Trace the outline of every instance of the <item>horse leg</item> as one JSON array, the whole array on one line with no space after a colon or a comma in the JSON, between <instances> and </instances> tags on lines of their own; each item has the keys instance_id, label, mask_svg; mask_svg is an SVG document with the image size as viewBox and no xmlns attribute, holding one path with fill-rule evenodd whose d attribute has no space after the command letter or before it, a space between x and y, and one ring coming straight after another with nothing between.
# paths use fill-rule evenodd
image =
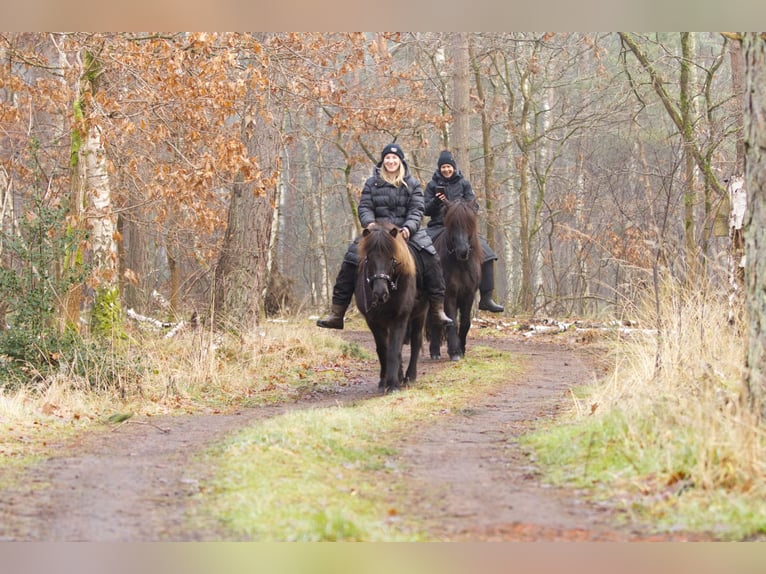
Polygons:
<instances>
[{"instance_id":1,"label":"horse leg","mask_svg":"<svg viewBox=\"0 0 766 574\"><path fill-rule=\"evenodd\" d=\"M429 330L429 340L430 358L434 360L440 359L440 353L441 341L443 333L443 329L442 324L434 321L428 321L427 327Z\"/></svg>"},{"instance_id":2,"label":"horse leg","mask_svg":"<svg viewBox=\"0 0 766 574\"><path fill-rule=\"evenodd\" d=\"M394 326L389 329L387 345L386 367L384 381L384 391L389 392L400 388L403 377L402 374L402 357L401 353L407 326L406 321L399 321L399 325Z\"/></svg>"},{"instance_id":3,"label":"horse leg","mask_svg":"<svg viewBox=\"0 0 766 574\"><path fill-rule=\"evenodd\" d=\"M458 325L457 302L456 297L445 298L445 311L453 320L453 324L447 327L447 338L448 354L451 361L456 361L461 358L460 347L460 343L457 330Z\"/></svg>"},{"instance_id":4,"label":"horse leg","mask_svg":"<svg viewBox=\"0 0 766 574\"><path fill-rule=\"evenodd\" d=\"M417 366L419 355L421 351L423 342L424 318L422 314L414 318L411 318L410 325L410 358L405 378L405 384L413 383L417 377Z\"/></svg>"},{"instance_id":5,"label":"horse leg","mask_svg":"<svg viewBox=\"0 0 766 574\"><path fill-rule=\"evenodd\" d=\"M458 337L459 339L459 349L461 356L465 356L466 350L467 335L471 327L471 311L473 303L473 297L466 298L461 302L460 311L460 320Z\"/></svg>"},{"instance_id":6,"label":"horse leg","mask_svg":"<svg viewBox=\"0 0 766 574\"><path fill-rule=\"evenodd\" d=\"M388 338L387 329L383 329L379 328L375 329L371 328L374 337L376 349L380 367L379 381L378 386L381 390L385 388L385 384L388 349Z\"/></svg>"}]
</instances>

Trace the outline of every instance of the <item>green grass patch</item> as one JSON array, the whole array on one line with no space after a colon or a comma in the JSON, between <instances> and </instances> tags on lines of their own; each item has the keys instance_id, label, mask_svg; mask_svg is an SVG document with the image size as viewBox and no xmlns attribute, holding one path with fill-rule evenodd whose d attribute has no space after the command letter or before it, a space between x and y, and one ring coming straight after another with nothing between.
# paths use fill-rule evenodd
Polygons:
<instances>
[{"instance_id":1,"label":"green grass patch","mask_svg":"<svg viewBox=\"0 0 766 574\"><path fill-rule=\"evenodd\" d=\"M616 410L605 416L557 423L523 437L521 443L532 452L536 462L544 472L546 482L560 486L583 489L595 500L606 501L624 511L625 521L642 524L656 532L686 531L707 533L723 540L742 540L766 532L766 487L763 473L754 473L748 477L736 475L736 465L728 459L726 446L707 443L705 437L695 436L688 427L680 425L671 432L651 415L639 420ZM729 473L729 486L723 477L711 484L704 484L705 471L701 468L711 465L718 467L718 476Z\"/></svg>"},{"instance_id":2,"label":"green grass patch","mask_svg":"<svg viewBox=\"0 0 766 574\"><path fill-rule=\"evenodd\" d=\"M422 526L403 517L408 495L396 451L414 427L439 418L463 412L488 392L512 378L520 369L510 354L476 346L465 360L447 365L435 376L424 378L406 390L345 406L297 411L256 424L207 453L205 464L217 470L215 477L203 488L195 519L214 520L237 539L261 541L416 541L426 539Z\"/></svg>"},{"instance_id":3,"label":"green grass patch","mask_svg":"<svg viewBox=\"0 0 766 574\"><path fill-rule=\"evenodd\" d=\"M659 283L657 292L634 310L640 324L648 329L603 340L601 364L609 369L605 378L597 383L573 391L571 412L525 439L549 482L586 489L593 497L604 498L625 509L627 519L649 525L658 532L687 531L705 533L724 540L747 540L766 531L766 434L763 423L747 403L744 371L746 343L742 326L729 323L729 293L712 285L697 285L692 289L668 276Z\"/></svg>"}]
</instances>

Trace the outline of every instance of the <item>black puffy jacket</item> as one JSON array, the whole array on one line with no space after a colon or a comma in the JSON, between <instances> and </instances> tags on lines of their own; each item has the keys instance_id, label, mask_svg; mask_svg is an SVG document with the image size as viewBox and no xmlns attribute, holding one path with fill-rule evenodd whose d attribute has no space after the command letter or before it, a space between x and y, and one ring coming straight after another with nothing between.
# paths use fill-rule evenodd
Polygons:
<instances>
[{"instance_id":1,"label":"black puffy jacket","mask_svg":"<svg viewBox=\"0 0 766 574\"><path fill-rule=\"evenodd\" d=\"M433 255L437 254L431 239L421 226L424 206L423 189L419 181L409 173L409 168L404 163L406 172L403 185L397 187L382 178L380 174L380 164L374 168L373 175L365 181L358 207L358 214L361 225L365 229L371 222L389 222L399 227L409 229L410 234L409 243L419 251L424 250ZM354 265L358 265L357 247L360 238L358 236L347 251L345 259Z\"/></svg>"},{"instance_id":2,"label":"black puffy jacket","mask_svg":"<svg viewBox=\"0 0 766 574\"><path fill-rule=\"evenodd\" d=\"M423 187L416 178L410 174L405 163L406 173L403 186L396 187L381 177L380 172L380 166L376 167L373 174L365 183L361 196L358 211L360 222L363 228L374 221L381 222L390 222L401 228L408 227L410 234L410 242L419 250L425 249L435 254L430 237L420 228L424 207Z\"/></svg>"},{"instance_id":3,"label":"black puffy jacket","mask_svg":"<svg viewBox=\"0 0 766 574\"><path fill-rule=\"evenodd\" d=\"M447 200L454 201L459 199L473 203L474 209L478 214L479 205L470 183L462 174L460 171L455 171L453 176L446 180L438 170L433 175L431 181L427 184L424 196L424 215L430 216L428 227L444 226L443 217L445 205L435 196L437 187L444 187Z\"/></svg>"}]
</instances>

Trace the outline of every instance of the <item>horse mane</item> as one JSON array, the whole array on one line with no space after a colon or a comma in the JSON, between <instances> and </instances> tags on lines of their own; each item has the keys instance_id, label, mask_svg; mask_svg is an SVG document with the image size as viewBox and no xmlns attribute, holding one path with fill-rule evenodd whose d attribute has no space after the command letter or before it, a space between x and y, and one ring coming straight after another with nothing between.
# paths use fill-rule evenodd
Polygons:
<instances>
[{"instance_id":1,"label":"horse mane","mask_svg":"<svg viewBox=\"0 0 766 574\"><path fill-rule=\"evenodd\" d=\"M477 220L476 213L472 205L465 201L459 200L450 203L447 208L443 219L445 227L453 229L465 229L468 234L472 235L477 232Z\"/></svg>"},{"instance_id":2,"label":"horse mane","mask_svg":"<svg viewBox=\"0 0 766 574\"><path fill-rule=\"evenodd\" d=\"M385 222L386 223L379 223L367 233L365 233L359 245L359 254L362 260L366 257L368 253L379 251L383 253L388 254L399 263L399 272L403 275L409 275L414 276L416 273L416 265L406 241L399 230L395 237L392 235L391 231L396 228L393 224Z\"/></svg>"}]
</instances>

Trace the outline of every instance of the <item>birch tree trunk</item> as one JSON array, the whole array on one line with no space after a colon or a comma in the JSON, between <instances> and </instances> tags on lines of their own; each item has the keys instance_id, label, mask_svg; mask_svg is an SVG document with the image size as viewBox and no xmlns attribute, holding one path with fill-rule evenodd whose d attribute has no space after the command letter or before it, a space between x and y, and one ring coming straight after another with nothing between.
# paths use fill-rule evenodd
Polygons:
<instances>
[{"instance_id":1,"label":"birch tree trunk","mask_svg":"<svg viewBox=\"0 0 766 574\"><path fill-rule=\"evenodd\" d=\"M766 289L766 256L763 249L766 244L766 35L759 33L745 33L743 41L743 48L745 56L745 94L746 102L745 125L745 185L748 192L748 208L745 218L745 251L747 264L745 270L746 296L746 309L748 316L748 336L746 388L750 404L760 416L764 417L764 395L766 388L766 299L763 294Z\"/></svg>"},{"instance_id":2,"label":"birch tree trunk","mask_svg":"<svg viewBox=\"0 0 766 574\"><path fill-rule=\"evenodd\" d=\"M733 92L742 104L736 107L736 123L737 127L736 148L736 167L727 185L729 213L728 229L730 242L729 249L729 280L730 284L729 307L729 321L733 322L742 308L741 296L744 286L744 231L743 226L747 203L747 197L744 177L745 155L745 138L744 119L746 103L745 99L744 76L744 59L742 45L740 41L735 40L730 43L730 54L732 74L732 84Z\"/></svg>"},{"instance_id":3,"label":"birch tree trunk","mask_svg":"<svg viewBox=\"0 0 766 574\"><path fill-rule=\"evenodd\" d=\"M102 285L112 287L117 281L117 251L115 239L116 223L113 211L112 197L106 163L106 156L99 125L92 125L89 130L86 144L82 149L81 160L85 166L86 180L86 202L91 246L95 270Z\"/></svg>"},{"instance_id":4,"label":"birch tree trunk","mask_svg":"<svg viewBox=\"0 0 766 574\"><path fill-rule=\"evenodd\" d=\"M73 132L73 152L76 157L76 165L72 175L71 202L70 210L74 216L73 221L84 223L88 232L88 252L92 266L87 297L81 303L78 286L69 291L66 306L67 326L79 325L79 311L83 314L87 327L95 334L108 334L118 325L122 318L118 273L119 267L116 240L116 220L113 208L107 161L101 130L91 103L97 91L101 72L98 60L90 51L85 50L80 78L79 96L75 103L75 126ZM67 265L79 265L79 258L72 253ZM80 213L84 218L79 220Z\"/></svg>"},{"instance_id":5,"label":"birch tree trunk","mask_svg":"<svg viewBox=\"0 0 766 574\"><path fill-rule=\"evenodd\" d=\"M694 44L693 35L687 32L682 32L681 37L682 56L680 66L680 91L679 106L681 118L681 128L684 145L684 173L685 177L684 210L684 223L686 255L690 284L694 284L699 273L698 252L696 241L696 225L695 210L697 202L696 183L696 164L694 156L694 133L695 109L692 90L694 83L694 73L691 65L694 51Z\"/></svg>"},{"instance_id":6,"label":"birch tree trunk","mask_svg":"<svg viewBox=\"0 0 766 574\"><path fill-rule=\"evenodd\" d=\"M15 232L15 223L14 205L12 193L11 182L4 167L0 166L0 233L7 237L12 237ZM5 331L7 323L6 318L8 307L6 301L0 301L0 332ZM0 267L5 268L10 268L9 256L3 251L3 242L0 240Z\"/></svg>"},{"instance_id":7,"label":"birch tree trunk","mask_svg":"<svg viewBox=\"0 0 766 574\"><path fill-rule=\"evenodd\" d=\"M94 334L107 334L119 325L122 316L120 303L118 273L118 254L116 242L116 220L113 209L111 188L107 171L105 150L103 144L101 130L98 125L91 125L85 145L81 150L81 163L85 165L85 201L93 268L91 276L96 287L93 295L85 300L86 310L90 315L89 326Z\"/></svg>"},{"instance_id":8,"label":"birch tree trunk","mask_svg":"<svg viewBox=\"0 0 766 574\"><path fill-rule=\"evenodd\" d=\"M740 175L744 173L745 151L744 112L745 114L744 87L744 62L742 46L742 42L734 40L729 43L729 47L733 93L740 99L741 105L736 107L736 166L735 173Z\"/></svg>"}]
</instances>

